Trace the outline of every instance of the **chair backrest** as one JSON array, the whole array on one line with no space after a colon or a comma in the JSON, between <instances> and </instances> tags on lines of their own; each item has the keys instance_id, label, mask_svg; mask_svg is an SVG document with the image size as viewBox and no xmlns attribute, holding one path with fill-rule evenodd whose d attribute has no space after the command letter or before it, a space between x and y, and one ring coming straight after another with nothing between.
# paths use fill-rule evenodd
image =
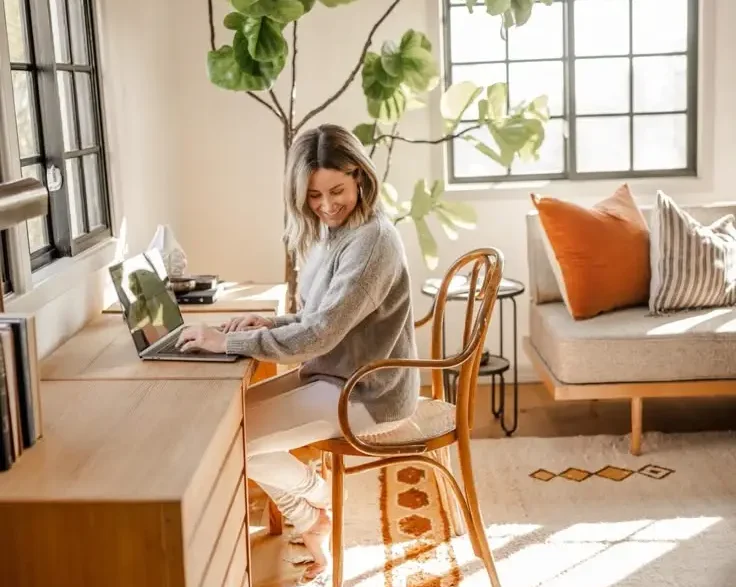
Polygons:
<instances>
[{"instance_id":1,"label":"chair backrest","mask_svg":"<svg viewBox=\"0 0 736 587\"><path fill-rule=\"evenodd\" d=\"M459 368L456 402L458 428L473 427L474 402L483 345L493 312L503 271L503 254L495 248L479 248L464 254L453 263L444 276L435 299L432 315L431 359L454 359ZM476 292L476 295L466 295L465 316L461 351L451 357L442 357L442 349L443 323L452 279L469 268L468 279L468 292ZM442 370L437 369L432 371L432 392L434 399L445 399L444 379ZM476 302L481 303L476 313ZM457 295L453 294L453 299L457 299Z\"/></svg>"}]
</instances>

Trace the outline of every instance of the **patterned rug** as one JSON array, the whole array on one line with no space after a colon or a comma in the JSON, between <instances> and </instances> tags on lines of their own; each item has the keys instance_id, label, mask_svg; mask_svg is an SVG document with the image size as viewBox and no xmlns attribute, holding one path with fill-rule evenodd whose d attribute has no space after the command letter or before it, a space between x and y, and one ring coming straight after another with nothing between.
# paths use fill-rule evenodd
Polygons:
<instances>
[{"instance_id":1,"label":"patterned rug","mask_svg":"<svg viewBox=\"0 0 736 587\"><path fill-rule=\"evenodd\" d=\"M628 455L628 438L605 436L549 439L521 438L473 441L473 454L476 481L488 535L504 587L732 587L736 581L736 433L665 435L646 434L643 457ZM434 478L421 467L403 466L347 478L345 587L452 587L489 586L489 580L466 537L450 538L448 515L441 506Z\"/></svg>"}]
</instances>

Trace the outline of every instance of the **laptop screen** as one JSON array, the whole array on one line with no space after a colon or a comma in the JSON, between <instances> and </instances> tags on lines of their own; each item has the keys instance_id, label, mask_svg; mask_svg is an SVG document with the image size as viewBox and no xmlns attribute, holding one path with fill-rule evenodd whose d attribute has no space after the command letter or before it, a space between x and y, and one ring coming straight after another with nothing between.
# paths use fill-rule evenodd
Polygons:
<instances>
[{"instance_id":1,"label":"laptop screen","mask_svg":"<svg viewBox=\"0 0 736 587\"><path fill-rule=\"evenodd\" d=\"M140 254L109 268L111 277L122 307L125 318L139 353L183 324L183 318L173 293L168 289L152 264L144 254Z\"/></svg>"}]
</instances>

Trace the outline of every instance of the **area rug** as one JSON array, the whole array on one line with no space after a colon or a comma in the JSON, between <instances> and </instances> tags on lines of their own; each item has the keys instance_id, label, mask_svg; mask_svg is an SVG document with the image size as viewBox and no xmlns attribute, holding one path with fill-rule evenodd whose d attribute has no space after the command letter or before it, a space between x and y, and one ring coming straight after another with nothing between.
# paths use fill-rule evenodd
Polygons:
<instances>
[{"instance_id":1,"label":"area rug","mask_svg":"<svg viewBox=\"0 0 736 587\"><path fill-rule=\"evenodd\" d=\"M730 587L736 584L736 433L665 435L645 434L643 457L628 454L628 438L608 436L545 439L525 438L474 441L472 447L476 482L487 532L503 587ZM421 467L400 466L347 478L345 587L452 587L489 586L489 581L479 560L474 556L467 537L451 538L447 513L442 509L433 476Z\"/></svg>"}]
</instances>

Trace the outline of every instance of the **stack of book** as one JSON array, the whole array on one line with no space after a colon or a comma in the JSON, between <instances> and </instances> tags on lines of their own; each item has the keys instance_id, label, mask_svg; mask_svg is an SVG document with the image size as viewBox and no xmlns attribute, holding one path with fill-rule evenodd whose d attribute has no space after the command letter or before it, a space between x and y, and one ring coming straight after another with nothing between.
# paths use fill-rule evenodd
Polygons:
<instances>
[{"instance_id":1,"label":"stack of book","mask_svg":"<svg viewBox=\"0 0 736 587\"><path fill-rule=\"evenodd\" d=\"M32 447L43 434L40 397L40 381L35 318L30 314L0 313L0 471L8 471L24 451Z\"/></svg>"}]
</instances>

